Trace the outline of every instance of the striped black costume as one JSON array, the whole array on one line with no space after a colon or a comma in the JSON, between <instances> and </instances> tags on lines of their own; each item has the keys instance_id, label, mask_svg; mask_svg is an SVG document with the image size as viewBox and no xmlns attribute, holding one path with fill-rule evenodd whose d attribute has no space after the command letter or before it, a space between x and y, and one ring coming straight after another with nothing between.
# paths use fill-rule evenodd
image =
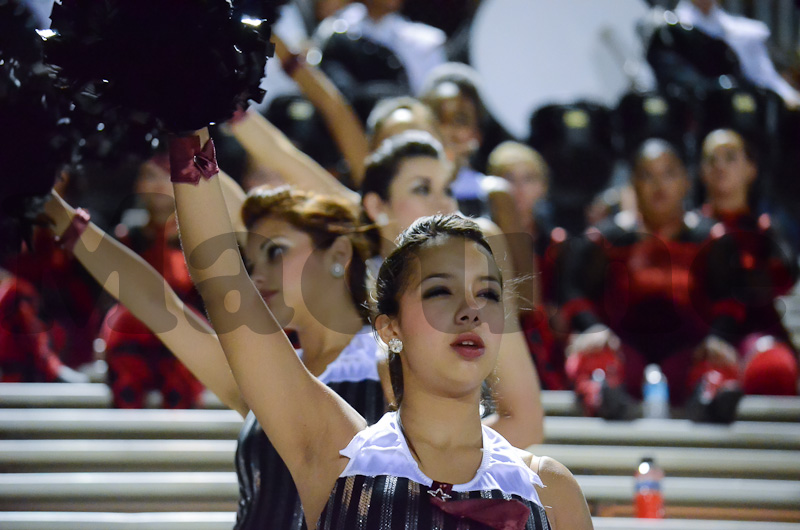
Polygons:
<instances>
[{"instance_id":1,"label":"striped black costume","mask_svg":"<svg viewBox=\"0 0 800 530\"><path fill-rule=\"evenodd\" d=\"M423 475L411 454L397 422L395 413L388 413L376 424L359 433L340 454L351 459L337 481L318 522L318 530L490 530L489 526L471 519L446 513L431 501L432 497L445 498L439 489L440 485ZM540 478L522 459L519 452L497 433L488 427L483 427L483 458L475 477L468 483L449 487L444 503L468 499L516 499L529 509L525 530L549 530L549 524L535 488L542 485Z\"/></svg>"},{"instance_id":2,"label":"striped black costume","mask_svg":"<svg viewBox=\"0 0 800 530\"><path fill-rule=\"evenodd\" d=\"M286 530L305 529L306 525L297 490L289 471L251 411L240 433L236 456L236 466L240 490L240 497L235 530ZM383 355L369 327L364 328L318 378L356 409L370 424L375 422L385 413L386 405L377 370L378 355Z\"/></svg>"}]
</instances>

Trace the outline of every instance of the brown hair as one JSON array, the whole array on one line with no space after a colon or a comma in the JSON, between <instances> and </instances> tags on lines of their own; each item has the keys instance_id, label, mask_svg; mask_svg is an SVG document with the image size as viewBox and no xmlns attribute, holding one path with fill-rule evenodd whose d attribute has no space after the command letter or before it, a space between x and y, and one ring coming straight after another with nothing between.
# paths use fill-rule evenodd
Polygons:
<instances>
[{"instance_id":1,"label":"brown hair","mask_svg":"<svg viewBox=\"0 0 800 530\"><path fill-rule=\"evenodd\" d=\"M346 200L332 196L320 195L284 186L277 188L270 188L262 186L250 191L242 206L241 215L247 229L251 230L258 221L267 217L280 219L309 235L316 248L325 250L330 247L339 236L347 236L353 248L353 256L347 268L347 283L353 301L366 321L368 316L366 277L366 260L375 255L377 251L365 233L370 227L359 222L359 210Z\"/></svg>"},{"instance_id":2,"label":"brown hair","mask_svg":"<svg viewBox=\"0 0 800 530\"><path fill-rule=\"evenodd\" d=\"M536 169L545 181L549 181L549 167L544 159L539 152L527 145L513 141L504 141L494 148L489 155L487 163L487 174L503 177L510 167L518 163L525 162L532 164Z\"/></svg>"}]
</instances>

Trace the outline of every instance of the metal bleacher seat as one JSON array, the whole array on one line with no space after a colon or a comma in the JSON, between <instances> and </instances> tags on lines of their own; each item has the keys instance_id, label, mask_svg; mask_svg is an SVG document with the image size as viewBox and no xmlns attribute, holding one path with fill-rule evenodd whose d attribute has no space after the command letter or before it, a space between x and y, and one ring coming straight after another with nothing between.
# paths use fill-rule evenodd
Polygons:
<instances>
[{"instance_id":1,"label":"metal bleacher seat","mask_svg":"<svg viewBox=\"0 0 800 530\"><path fill-rule=\"evenodd\" d=\"M210 471L223 472L232 470L236 443L232 440L0 440L0 471L26 473L92 471ZM794 451L754 449L693 448L690 452L684 448L666 447L594 446L590 449L583 445L545 444L532 447L534 452L555 458L577 474L602 474L606 475L627 474L646 456L654 457L669 475L686 476L767 478L794 479L800 476L800 459Z\"/></svg>"},{"instance_id":2,"label":"metal bleacher seat","mask_svg":"<svg viewBox=\"0 0 800 530\"><path fill-rule=\"evenodd\" d=\"M242 419L236 412L225 410L165 410L155 409L133 410L89 409L0 409L0 439L83 439L87 438L116 439L141 438L170 439L235 439L241 426ZM548 417L545 421L545 436L549 443L616 445L650 445L663 446L751 448L800 450L800 424L769 422L736 422L730 425L697 424L686 420L656 420L644 419L627 422L609 422L598 418Z\"/></svg>"},{"instance_id":3,"label":"metal bleacher seat","mask_svg":"<svg viewBox=\"0 0 800 530\"><path fill-rule=\"evenodd\" d=\"M196 511L228 509L235 510L238 497L238 484L234 472L122 472L83 473L0 473L0 508L28 510L66 510L89 511L98 509L120 511L172 511L178 509ZM666 477L662 486L666 503L671 505L748 507L762 509L796 509L800 500L800 481L782 480L687 477ZM630 503L635 481L632 476L575 475L589 503Z\"/></svg>"},{"instance_id":4,"label":"metal bleacher seat","mask_svg":"<svg viewBox=\"0 0 800 530\"><path fill-rule=\"evenodd\" d=\"M112 397L110 388L105 383L2 383L0 387L0 408L108 408L112 406ZM225 407L214 394L206 390L203 394L201 401L205 408L217 409ZM147 397L145 402L148 408L160 408L160 395L156 392L152 392Z\"/></svg>"},{"instance_id":5,"label":"metal bleacher seat","mask_svg":"<svg viewBox=\"0 0 800 530\"><path fill-rule=\"evenodd\" d=\"M0 527L5 530L117 529L171 530L231 528L239 489L233 469L236 438L243 421L236 412L225 410L117 410L109 408L101 385L0 385ZM595 527L602 530L638 528L697 530L731 529L800 530L800 524L783 524L776 521L800 521L800 399L747 398L742 404L740 417L779 421L739 421L731 425L698 424L683 420L644 420L613 422L575 416L574 397L570 392L546 392L542 397L548 416L545 424L546 444L532 447L533 453L551 455L573 471L596 514ZM634 468L645 455L655 457L665 472L664 489L669 517L681 517L680 521L646 522L617 516L630 516ZM703 518L739 518L752 520L741 524L724 521L694 521Z\"/></svg>"},{"instance_id":6,"label":"metal bleacher seat","mask_svg":"<svg viewBox=\"0 0 800 530\"><path fill-rule=\"evenodd\" d=\"M132 410L100 409L0 409L0 438L5 439L130 439L235 439L242 425L242 418L233 410L170 410L154 409Z\"/></svg>"},{"instance_id":7,"label":"metal bleacher seat","mask_svg":"<svg viewBox=\"0 0 800 530\"><path fill-rule=\"evenodd\" d=\"M235 440L100 440L96 439L74 440L26 440L0 440L0 471L36 473L48 472L103 471L214 471L221 472L234 470Z\"/></svg>"},{"instance_id":8,"label":"metal bleacher seat","mask_svg":"<svg viewBox=\"0 0 800 530\"><path fill-rule=\"evenodd\" d=\"M46 383L2 383L0 387L0 408L109 408L111 404L111 394L107 385L100 383L70 384ZM737 419L752 421L800 421L800 397L745 396L740 405ZM542 403L547 416L579 416L580 411L576 403L574 394L570 391L546 391L542 391ZM213 393L206 391L202 400L205 409L224 409L225 407ZM800 316L800 302L796 310ZM152 398L150 404L155 404Z\"/></svg>"},{"instance_id":9,"label":"metal bleacher seat","mask_svg":"<svg viewBox=\"0 0 800 530\"><path fill-rule=\"evenodd\" d=\"M230 530L235 520L235 515L231 512L131 513L29 512L0 512L0 528L7 530L73 530L77 528L87 530ZM594 526L595 530L800 530L800 524L772 522L752 522L689 520L647 520L620 518L594 518Z\"/></svg>"},{"instance_id":10,"label":"metal bleacher seat","mask_svg":"<svg viewBox=\"0 0 800 530\"><path fill-rule=\"evenodd\" d=\"M7 530L183 530L230 530L233 526L236 517L234 512L190 512L138 513L80 512L15 512L0 512L0 528ZM784 530L782 527L773 530Z\"/></svg>"},{"instance_id":11,"label":"metal bleacher seat","mask_svg":"<svg viewBox=\"0 0 800 530\"><path fill-rule=\"evenodd\" d=\"M652 457L669 476L738 477L792 479L800 478L800 459L795 451L752 449L693 448L687 452L686 448L657 446L649 447L611 446L594 446L590 449L583 445L544 444L533 447L536 453L549 456L559 461L576 474L626 475L646 457Z\"/></svg>"}]
</instances>

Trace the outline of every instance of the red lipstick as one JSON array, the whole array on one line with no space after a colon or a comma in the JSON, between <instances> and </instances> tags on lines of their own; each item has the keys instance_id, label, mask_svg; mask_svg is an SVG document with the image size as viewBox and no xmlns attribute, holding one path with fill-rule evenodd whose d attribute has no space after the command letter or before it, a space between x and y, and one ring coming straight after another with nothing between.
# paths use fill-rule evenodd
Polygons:
<instances>
[{"instance_id":1,"label":"red lipstick","mask_svg":"<svg viewBox=\"0 0 800 530\"><path fill-rule=\"evenodd\" d=\"M451 343L451 347L462 357L468 360L476 359L485 353L485 345L482 339L476 333L462 333Z\"/></svg>"}]
</instances>

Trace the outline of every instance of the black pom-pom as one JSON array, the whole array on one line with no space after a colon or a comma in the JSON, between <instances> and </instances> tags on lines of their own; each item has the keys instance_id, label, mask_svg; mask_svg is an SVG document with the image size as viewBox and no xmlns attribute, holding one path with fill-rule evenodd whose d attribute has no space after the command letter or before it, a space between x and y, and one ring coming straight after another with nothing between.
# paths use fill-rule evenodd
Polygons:
<instances>
[{"instance_id":1,"label":"black pom-pom","mask_svg":"<svg viewBox=\"0 0 800 530\"><path fill-rule=\"evenodd\" d=\"M103 168L114 169L130 163L143 161L151 157L162 142L162 132L157 121L149 114L135 111L119 106L106 105L93 88L89 87L73 97L74 104L69 116L70 126L74 135L76 145L75 150L74 170L80 170L80 166L87 164L100 164Z\"/></svg>"},{"instance_id":2,"label":"black pom-pom","mask_svg":"<svg viewBox=\"0 0 800 530\"><path fill-rule=\"evenodd\" d=\"M34 223L43 222L43 205L59 174L72 155L72 144L65 116L70 106L64 92L55 87L53 73L42 61L42 39L36 31L35 19L20 0L0 0L0 167L4 171L0 182L0 257L19 250L23 239L30 239Z\"/></svg>"},{"instance_id":3,"label":"black pom-pom","mask_svg":"<svg viewBox=\"0 0 800 530\"><path fill-rule=\"evenodd\" d=\"M67 84L78 90L93 83L101 101L108 105L117 105L155 116L169 131L180 132L198 129L209 124L229 120L238 106L244 106L248 99L260 100L264 93L259 87L267 57L272 51L268 26L251 17L242 17L227 0L63 0L52 9L52 28L57 34L44 43L47 61L58 67Z\"/></svg>"}]
</instances>

